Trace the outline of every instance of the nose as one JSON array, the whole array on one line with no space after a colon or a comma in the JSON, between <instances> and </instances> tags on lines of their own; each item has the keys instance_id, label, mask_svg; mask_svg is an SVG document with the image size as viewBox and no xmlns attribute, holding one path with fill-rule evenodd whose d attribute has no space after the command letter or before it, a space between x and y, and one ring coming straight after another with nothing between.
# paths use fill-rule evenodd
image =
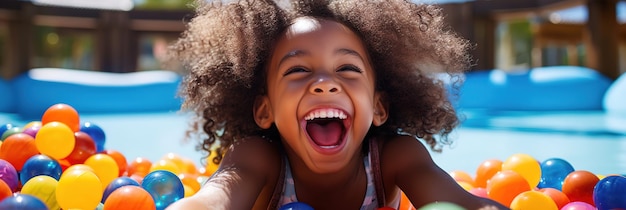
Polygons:
<instances>
[{"instance_id":1,"label":"nose","mask_svg":"<svg viewBox=\"0 0 626 210\"><path fill-rule=\"evenodd\" d=\"M325 77L320 77L312 84L310 88L310 92L313 94L321 95L322 94L333 94L341 92L341 88L336 82L329 78Z\"/></svg>"}]
</instances>

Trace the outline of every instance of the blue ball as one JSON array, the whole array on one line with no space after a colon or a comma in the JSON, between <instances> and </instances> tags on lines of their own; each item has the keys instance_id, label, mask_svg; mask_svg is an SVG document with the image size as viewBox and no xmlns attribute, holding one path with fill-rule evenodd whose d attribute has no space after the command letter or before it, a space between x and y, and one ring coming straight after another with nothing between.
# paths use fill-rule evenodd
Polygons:
<instances>
[{"instance_id":1,"label":"blue ball","mask_svg":"<svg viewBox=\"0 0 626 210\"><path fill-rule=\"evenodd\" d=\"M4 133L6 131L16 126L13 126L15 125L8 123L10 124L5 124L0 126L0 135L1 137Z\"/></svg>"},{"instance_id":2,"label":"blue ball","mask_svg":"<svg viewBox=\"0 0 626 210\"><path fill-rule=\"evenodd\" d=\"M614 175L603 178L599 181L594 188L593 199L597 209L626 209L626 177Z\"/></svg>"},{"instance_id":3,"label":"blue ball","mask_svg":"<svg viewBox=\"0 0 626 210\"><path fill-rule=\"evenodd\" d=\"M87 133L94 141L96 145L96 150L98 153L102 152L105 148L106 136L103 130L98 126L97 125L90 122L86 122L81 125L80 131Z\"/></svg>"},{"instance_id":4,"label":"blue ball","mask_svg":"<svg viewBox=\"0 0 626 210\"><path fill-rule=\"evenodd\" d=\"M145 189L151 195L155 202L157 210L162 210L166 208L166 207L184 197L184 188L182 183L179 177L173 173L168 171L162 170L156 170L151 172L144 177L140 186Z\"/></svg>"},{"instance_id":5,"label":"blue ball","mask_svg":"<svg viewBox=\"0 0 626 210\"><path fill-rule=\"evenodd\" d=\"M46 175L52 177L58 181L62 173L62 168L60 164L55 160L43 154L38 154L40 155L35 155L29 158L24 164L22 169L19 174L21 183L23 185L30 179L36 176L41 175Z\"/></svg>"},{"instance_id":6,"label":"blue ball","mask_svg":"<svg viewBox=\"0 0 626 210\"><path fill-rule=\"evenodd\" d=\"M570 163L565 160L558 158L552 158L545 160L540 164L541 172L541 176L540 181L537 186L540 188L552 188L562 190L562 185L564 180L570 173L574 171L573 167Z\"/></svg>"},{"instance_id":7,"label":"blue ball","mask_svg":"<svg viewBox=\"0 0 626 210\"><path fill-rule=\"evenodd\" d=\"M26 194L16 193L11 196L4 199L0 202L0 209L5 210L49 210L45 203L38 198L34 196Z\"/></svg>"},{"instance_id":8,"label":"blue ball","mask_svg":"<svg viewBox=\"0 0 626 210\"><path fill-rule=\"evenodd\" d=\"M123 176L124 177L119 177L115 179L110 183L107 186L104 191L103 196L101 200L101 203L105 203L106 200L111 193L120 187L129 185L140 186L138 182L133 179L129 177Z\"/></svg>"},{"instance_id":9,"label":"blue ball","mask_svg":"<svg viewBox=\"0 0 626 210\"><path fill-rule=\"evenodd\" d=\"M315 210L311 206L305 203L301 202L293 202L286 204L282 206L279 210Z\"/></svg>"}]
</instances>

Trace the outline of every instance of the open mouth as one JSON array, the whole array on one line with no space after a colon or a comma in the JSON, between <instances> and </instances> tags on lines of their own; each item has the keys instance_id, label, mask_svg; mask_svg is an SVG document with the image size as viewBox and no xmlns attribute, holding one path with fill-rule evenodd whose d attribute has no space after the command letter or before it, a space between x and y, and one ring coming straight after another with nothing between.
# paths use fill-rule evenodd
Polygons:
<instances>
[{"instance_id":1,"label":"open mouth","mask_svg":"<svg viewBox=\"0 0 626 210\"><path fill-rule=\"evenodd\" d=\"M308 135L313 142L320 147L326 149L331 149L341 145L345 136L347 125L347 115L344 111L337 109L332 109L320 109L312 111L305 117L306 123L305 127Z\"/></svg>"}]
</instances>

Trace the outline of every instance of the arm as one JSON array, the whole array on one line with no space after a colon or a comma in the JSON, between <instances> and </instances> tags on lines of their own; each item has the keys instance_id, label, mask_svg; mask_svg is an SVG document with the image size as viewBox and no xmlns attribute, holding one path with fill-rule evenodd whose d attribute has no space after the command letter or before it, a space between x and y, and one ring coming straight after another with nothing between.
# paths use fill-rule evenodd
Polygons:
<instances>
[{"instance_id":1,"label":"arm","mask_svg":"<svg viewBox=\"0 0 626 210\"><path fill-rule=\"evenodd\" d=\"M428 151L420 141L410 136L397 136L386 142L383 149L381 157L381 165L383 172L384 181L386 186L392 187L397 186L405 193L413 205L417 208L436 201L446 201L458 204L470 210L483 208L488 206L495 207L490 209L508 209L508 208L492 200L478 197L473 195L458 185L456 181L447 173L434 163ZM386 187L386 192L391 192L392 190Z\"/></svg>"},{"instance_id":2,"label":"arm","mask_svg":"<svg viewBox=\"0 0 626 210\"><path fill-rule=\"evenodd\" d=\"M276 146L265 139L255 137L242 140L231 146L222 161L218 170L211 176L202 189L192 196L180 200L167 207L167 210L206 209L221 209L225 210L238 209L266 209L280 170L280 156Z\"/></svg>"}]
</instances>

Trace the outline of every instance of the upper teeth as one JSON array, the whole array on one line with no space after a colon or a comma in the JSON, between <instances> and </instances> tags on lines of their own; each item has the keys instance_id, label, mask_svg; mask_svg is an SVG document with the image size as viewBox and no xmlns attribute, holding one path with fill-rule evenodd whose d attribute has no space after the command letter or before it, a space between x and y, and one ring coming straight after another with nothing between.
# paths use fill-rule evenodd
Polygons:
<instances>
[{"instance_id":1,"label":"upper teeth","mask_svg":"<svg viewBox=\"0 0 626 210\"><path fill-rule=\"evenodd\" d=\"M330 109L319 109L309 113L305 118L305 120L311 120L319 118L331 118L346 119L347 115L341 110L337 109L332 109L328 108Z\"/></svg>"}]
</instances>

